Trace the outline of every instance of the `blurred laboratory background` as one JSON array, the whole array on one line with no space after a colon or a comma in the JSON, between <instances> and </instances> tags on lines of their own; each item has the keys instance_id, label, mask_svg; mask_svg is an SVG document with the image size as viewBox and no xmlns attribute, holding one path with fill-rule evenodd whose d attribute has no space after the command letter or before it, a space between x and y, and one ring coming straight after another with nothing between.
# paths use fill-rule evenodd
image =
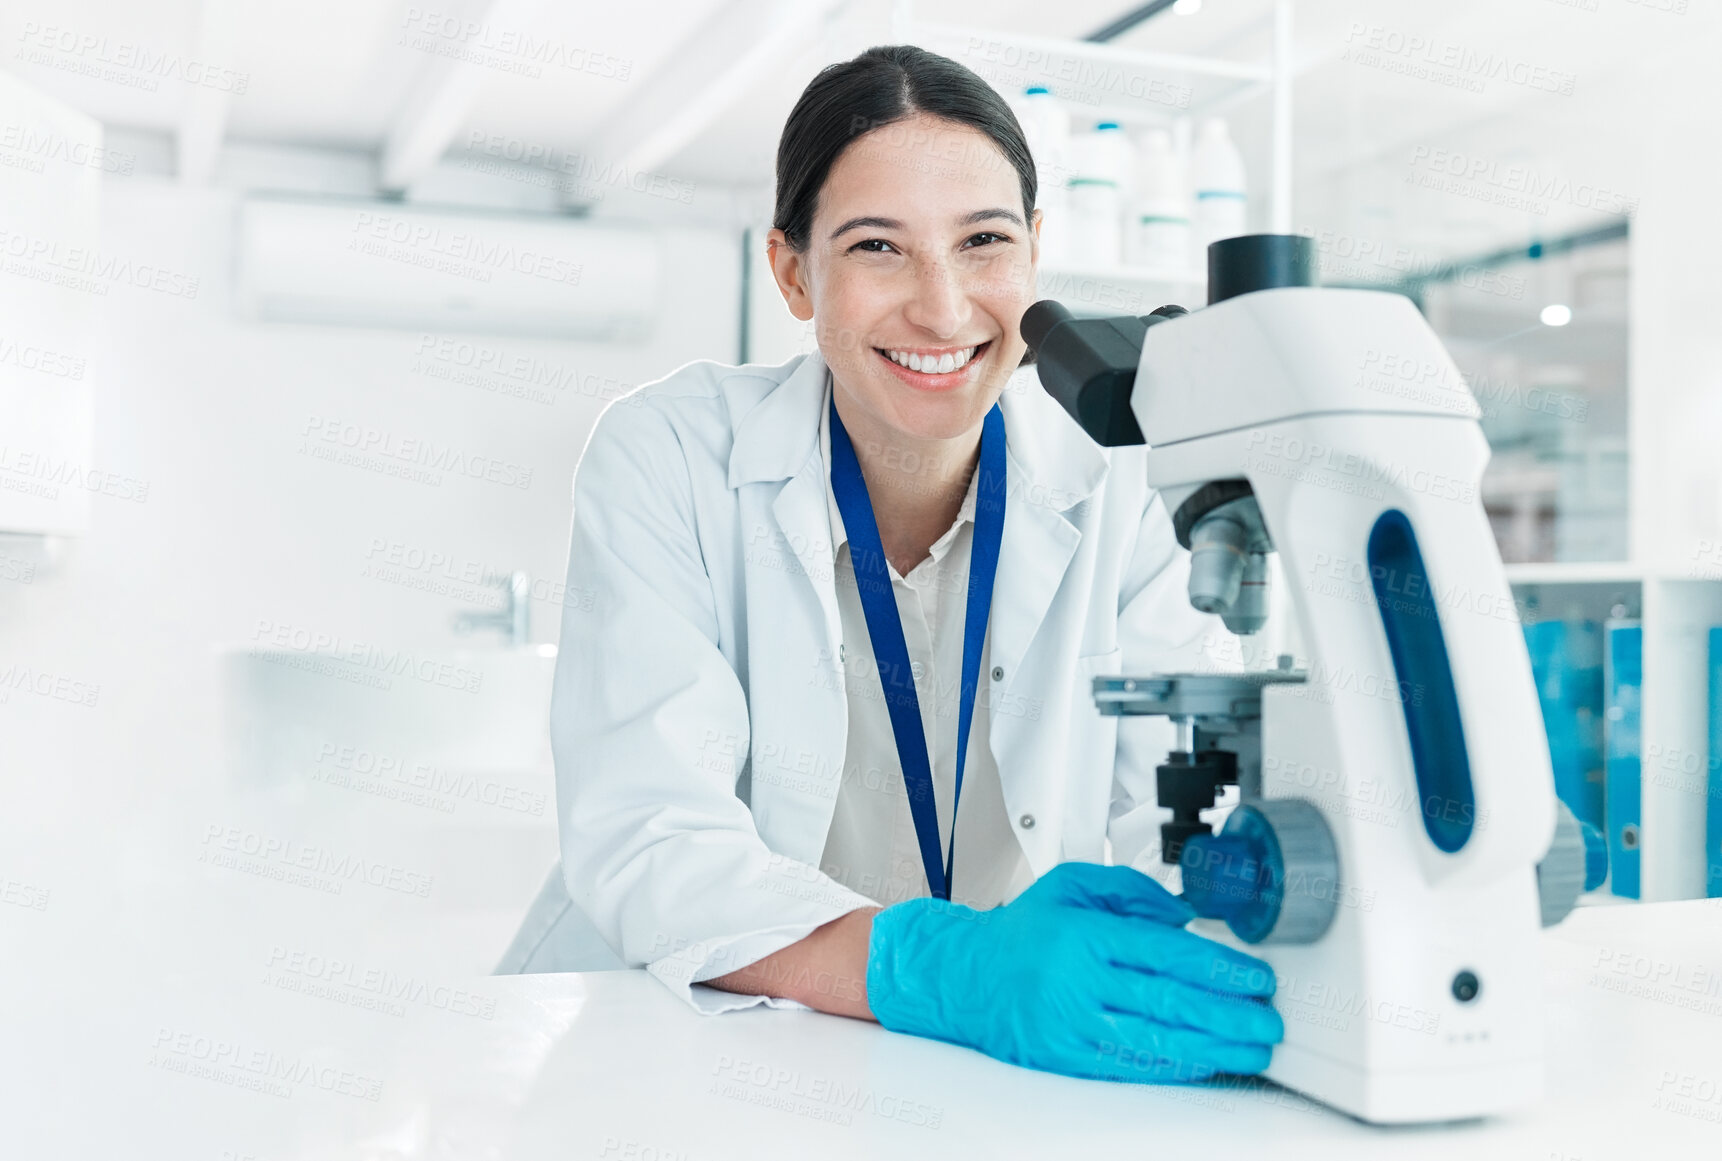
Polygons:
<instances>
[{"instance_id":1,"label":"blurred laboratory background","mask_svg":"<svg viewBox=\"0 0 1722 1161\"><path fill-rule=\"evenodd\" d=\"M121 957L163 997L138 1021L137 1044L212 978L264 978L297 955L327 956L431 981L482 976L496 965L558 852L546 721L564 589L573 471L597 415L614 400L694 359L778 363L813 347L812 330L790 317L765 265L775 145L791 104L818 69L877 43L914 42L967 64L1013 103L1035 153L1046 221L1040 291L1093 314L1205 303L1205 243L1244 232L1300 232L1316 240L1323 283L1407 294L1444 339L1479 406L1493 453L1483 494L1536 665L1562 797L1610 836L1613 899L1722 895L1715 724L1722 617L1722 237L1717 211L1716 70L1722 12L1684 0L797 0L451 0L437 8L384 0L9 0L0 13L0 723L0 974L19 994ZM1453 391L1387 364L1358 371L1388 392Z\"/></svg>"}]
</instances>

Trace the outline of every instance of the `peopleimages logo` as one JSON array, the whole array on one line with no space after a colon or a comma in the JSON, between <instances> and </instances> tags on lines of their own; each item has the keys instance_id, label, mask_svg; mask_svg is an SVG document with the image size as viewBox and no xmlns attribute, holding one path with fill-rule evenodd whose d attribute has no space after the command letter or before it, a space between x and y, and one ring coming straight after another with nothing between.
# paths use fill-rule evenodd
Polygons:
<instances>
[{"instance_id":1,"label":"peopleimages logo","mask_svg":"<svg viewBox=\"0 0 1722 1161\"><path fill-rule=\"evenodd\" d=\"M301 873L297 885L313 886L337 895L348 881L402 894L428 898L435 877L400 866L290 838L284 839L243 827L210 822L206 827L197 862L257 874L268 868L281 873L261 876L283 878L288 871Z\"/></svg>"},{"instance_id":2,"label":"peopleimages logo","mask_svg":"<svg viewBox=\"0 0 1722 1161\"><path fill-rule=\"evenodd\" d=\"M406 649L384 647L361 641L345 641L340 635L260 618L253 633L252 655L287 666L338 675L375 678L376 682L361 682L387 689L392 677L406 677L462 692L479 693L484 673L452 662L435 660ZM295 654L308 661L322 661L324 666L293 664Z\"/></svg>"},{"instance_id":3,"label":"peopleimages logo","mask_svg":"<svg viewBox=\"0 0 1722 1161\"><path fill-rule=\"evenodd\" d=\"M984 75L989 75L971 62L977 60L1019 78L1040 78L1042 83L1061 81L1086 94L1102 92L1118 97L1184 108L1191 104L1192 91L1189 86L1171 82L1152 73L1070 54L1022 46L1009 41L970 36L961 52L965 64ZM1077 98L1091 104L1092 97Z\"/></svg>"},{"instance_id":4,"label":"peopleimages logo","mask_svg":"<svg viewBox=\"0 0 1722 1161\"><path fill-rule=\"evenodd\" d=\"M18 167L41 173L46 161L56 161L80 168L86 167L124 176L134 173L137 155L73 139L35 126L12 122L0 126L0 150L26 163Z\"/></svg>"},{"instance_id":5,"label":"peopleimages logo","mask_svg":"<svg viewBox=\"0 0 1722 1161\"><path fill-rule=\"evenodd\" d=\"M1304 227L1298 233L1315 240L1321 254L1322 277L1370 281L1385 285L1436 278L1456 283L1463 287L1517 300L1523 298L1526 281L1524 277L1473 263L1455 264L1444 258L1418 252L1406 246L1329 230Z\"/></svg>"},{"instance_id":6,"label":"peopleimages logo","mask_svg":"<svg viewBox=\"0 0 1722 1161\"><path fill-rule=\"evenodd\" d=\"M602 198L604 189L625 187L638 193L690 205L697 189L696 184L651 171L631 169L621 162L604 160L587 153L570 152L558 146L541 144L499 134L474 130L469 133L466 144L467 156L455 159L455 164L472 170L486 157L518 164L561 180L569 191L588 197Z\"/></svg>"},{"instance_id":7,"label":"peopleimages logo","mask_svg":"<svg viewBox=\"0 0 1722 1161\"><path fill-rule=\"evenodd\" d=\"M361 242L388 244L420 252L424 258L442 257L456 263L467 263L476 272L487 276L491 270L503 269L568 285L579 285L584 266L562 256L514 247L491 240L469 230L453 230L395 215L360 211L355 215L350 248L383 257L395 256L391 250L359 246Z\"/></svg>"},{"instance_id":8,"label":"peopleimages logo","mask_svg":"<svg viewBox=\"0 0 1722 1161\"><path fill-rule=\"evenodd\" d=\"M196 299L200 280L185 273L80 246L62 246L59 241L0 228L0 260L4 261L4 272L96 295L106 295L112 285L123 284L176 297Z\"/></svg>"},{"instance_id":9,"label":"peopleimages logo","mask_svg":"<svg viewBox=\"0 0 1722 1161\"><path fill-rule=\"evenodd\" d=\"M1527 61L1493 49L1481 50L1414 31L1352 21L1346 35L1346 48L1342 59L1470 91L1483 92L1487 81L1493 80L1570 96L1577 80L1575 74Z\"/></svg>"},{"instance_id":10,"label":"peopleimages logo","mask_svg":"<svg viewBox=\"0 0 1722 1161\"><path fill-rule=\"evenodd\" d=\"M1550 203L1560 203L1597 212L1625 216L1637 212L1639 199L1593 182L1575 182L1566 176L1541 172L1524 164L1504 164L1499 160L1458 151L1419 145L1413 149L1408 166L1423 173L1414 173L1406 180L1432 188L1444 188L1457 193L1486 190L1517 198L1522 207L1542 214Z\"/></svg>"},{"instance_id":11,"label":"peopleimages logo","mask_svg":"<svg viewBox=\"0 0 1722 1161\"><path fill-rule=\"evenodd\" d=\"M630 78L634 62L600 50L534 34L529 30L506 27L452 13L412 6L408 8L396 44L411 48L536 79L543 76L546 67L626 82Z\"/></svg>"},{"instance_id":12,"label":"peopleimages logo","mask_svg":"<svg viewBox=\"0 0 1722 1161\"><path fill-rule=\"evenodd\" d=\"M533 471L531 467L472 453L431 439L412 436L323 416L309 415L301 429L302 451L329 453L344 451L358 457L372 457L378 461L415 469L440 483L440 472L527 490L531 486ZM331 453L318 458L335 458Z\"/></svg>"},{"instance_id":13,"label":"peopleimages logo","mask_svg":"<svg viewBox=\"0 0 1722 1161\"><path fill-rule=\"evenodd\" d=\"M277 1051L269 1047L163 1027L156 1032L150 1066L291 1099L295 1085L373 1102L381 1100L382 1080L314 1058Z\"/></svg>"},{"instance_id":14,"label":"peopleimages logo","mask_svg":"<svg viewBox=\"0 0 1722 1161\"><path fill-rule=\"evenodd\" d=\"M1315 484L1332 484L1314 473L1327 473L1336 479L1350 481L1365 487L1383 484L1411 493L1468 503L1476 499L1476 486L1467 480L1426 469L1383 461L1369 455L1257 429L1250 433L1248 447L1254 466L1273 473L1275 463L1293 466L1299 474L1291 477Z\"/></svg>"},{"instance_id":15,"label":"peopleimages logo","mask_svg":"<svg viewBox=\"0 0 1722 1161\"><path fill-rule=\"evenodd\" d=\"M139 503L148 501L150 482L91 467L47 452L0 444L0 488L36 495L56 501L61 487L81 490Z\"/></svg>"},{"instance_id":16,"label":"peopleimages logo","mask_svg":"<svg viewBox=\"0 0 1722 1161\"><path fill-rule=\"evenodd\" d=\"M153 92L158 90L163 79L179 81L189 86L208 88L234 95L245 95L249 84L250 74L169 51L60 26L24 21L18 39L20 47L15 56L30 63Z\"/></svg>"}]
</instances>

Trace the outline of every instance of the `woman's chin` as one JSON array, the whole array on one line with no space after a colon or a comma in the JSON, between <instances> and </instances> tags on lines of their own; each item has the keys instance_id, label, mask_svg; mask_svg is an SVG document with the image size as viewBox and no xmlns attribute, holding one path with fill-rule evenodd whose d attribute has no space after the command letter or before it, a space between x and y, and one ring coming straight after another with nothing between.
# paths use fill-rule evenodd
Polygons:
<instances>
[{"instance_id":1,"label":"woman's chin","mask_svg":"<svg viewBox=\"0 0 1722 1161\"><path fill-rule=\"evenodd\" d=\"M892 411L892 427L906 438L919 441L941 441L957 439L974 432L980 426L990 406L981 406L982 401L971 398L944 398L933 404L915 400L901 401Z\"/></svg>"}]
</instances>

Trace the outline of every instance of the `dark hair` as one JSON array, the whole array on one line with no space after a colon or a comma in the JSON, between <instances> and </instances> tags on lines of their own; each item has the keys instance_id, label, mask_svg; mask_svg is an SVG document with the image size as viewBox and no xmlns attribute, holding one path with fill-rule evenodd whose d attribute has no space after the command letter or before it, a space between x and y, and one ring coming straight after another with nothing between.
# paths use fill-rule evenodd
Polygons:
<instances>
[{"instance_id":1,"label":"dark hair","mask_svg":"<svg viewBox=\"0 0 1722 1161\"><path fill-rule=\"evenodd\" d=\"M851 142L873 130L923 114L968 126L987 136L1016 170L1022 193L1026 223L1031 221L1037 194L1036 169L1020 124L1008 103L981 77L956 61L912 45L882 45L869 48L851 60L826 66L808 84L789 116L780 139L776 159L776 197L773 225L784 232L792 249L802 253L807 247L818 196L834 163Z\"/></svg>"}]
</instances>

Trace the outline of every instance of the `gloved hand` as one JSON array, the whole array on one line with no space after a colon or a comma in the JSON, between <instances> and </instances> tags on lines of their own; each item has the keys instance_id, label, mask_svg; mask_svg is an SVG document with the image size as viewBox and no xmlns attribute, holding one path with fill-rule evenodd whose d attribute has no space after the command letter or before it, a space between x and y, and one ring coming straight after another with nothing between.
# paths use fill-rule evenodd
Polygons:
<instances>
[{"instance_id":1,"label":"gloved hand","mask_svg":"<svg viewBox=\"0 0 1722 1161\"><path fill-rule=\"evenodd\" d=\"M887 907L873 917L866 978L869 1006L885 1028L967 1045L1001 1060L1066 1075L1157 1083L1204 1081L1218 1072L1253 1074L1265 1069L1285 1027L1267 1000L1276 985L1273 970L1260 960L1180 928L1196 916L1192 908L1148 876L1130 867L1066 862L1051 870L1009 904L985 912L933 898L918 898Z\"/></svg>"}]
</instances>

